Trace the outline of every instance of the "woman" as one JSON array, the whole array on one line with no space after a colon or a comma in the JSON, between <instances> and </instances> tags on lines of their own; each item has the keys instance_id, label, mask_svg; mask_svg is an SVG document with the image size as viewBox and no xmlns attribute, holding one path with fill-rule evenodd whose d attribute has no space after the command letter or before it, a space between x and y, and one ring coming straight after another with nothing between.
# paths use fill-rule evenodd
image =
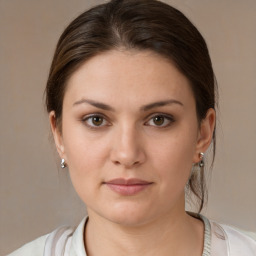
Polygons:
<instances>
[{"instance_id":1,"label":"woman","mask_svg":"<svg viewBox=\"0 0 256 256\"><path fill-rule=\"evenodd\" d=\"M212 222L202 215L185 212L185 190L191 190L199 200L199 213L203 207L205 200L204 167L204 156L211 143L215 150L216 88L211 62L206 44L199 32L184 15L174 8L155 0L116 0L97 6L82 14L69 25L60 38L53 60L46 88L46 103L53 135L57 150L60 156L62 168L68 167L73 184L78 194L87 206L88 215L76 229L61 228L26 245L11 255L152 255L204 255L255 255L256 243L253 239L227 226Z\"/></svg>"}]
</instances>

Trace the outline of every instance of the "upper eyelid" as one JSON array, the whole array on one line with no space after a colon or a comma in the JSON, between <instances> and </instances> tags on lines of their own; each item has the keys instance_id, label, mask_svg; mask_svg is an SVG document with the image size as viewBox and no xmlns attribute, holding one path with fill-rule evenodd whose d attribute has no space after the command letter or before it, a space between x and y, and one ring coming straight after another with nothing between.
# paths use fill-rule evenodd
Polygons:
<instances>
[{"instance_id":1,"label":"upper eyelid","mask_svg":"<svg viewBox=\"0 0 256 256\"><path fill-rule=\"evenodd\" d=\"M155 113L153 113L149 115L146 115L148 116L144 119L146 120L150 119L156 116L162 116L166 118L173 119L174 121L174 116L170 114L159 112Z\"/></svg>"},{"instance_id":2,"label":"upper eyelid","mask_svg":"<svg viewBox=\"0 0 256 256\"><path fill-rule=\"evenodd\" d=\"M90 113L92 114L83 115L82 120L85 120L91 117L93 117L98 116L103 118L107 120L109 119L103 114L101 113Z\"/></svg>"}]
</instances>

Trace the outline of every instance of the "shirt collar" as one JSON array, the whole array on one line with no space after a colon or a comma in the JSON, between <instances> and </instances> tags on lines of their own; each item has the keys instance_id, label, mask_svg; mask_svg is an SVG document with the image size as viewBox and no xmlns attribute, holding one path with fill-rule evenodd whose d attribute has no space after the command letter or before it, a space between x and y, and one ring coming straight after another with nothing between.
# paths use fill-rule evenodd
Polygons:
<instances>
[{"instance_id":1,"label":"shirt collar","mask_svg":"<svg viewBox=\"0 0 256 256\"><path fill-rule=\"evenodd\" d=\"M88 221L88 216L82 220L76 229L73 234L72 239L69 255L70 256L87 256L84 244L84 230L86 225L87 219Z\"/></svg>"}]
</instances>

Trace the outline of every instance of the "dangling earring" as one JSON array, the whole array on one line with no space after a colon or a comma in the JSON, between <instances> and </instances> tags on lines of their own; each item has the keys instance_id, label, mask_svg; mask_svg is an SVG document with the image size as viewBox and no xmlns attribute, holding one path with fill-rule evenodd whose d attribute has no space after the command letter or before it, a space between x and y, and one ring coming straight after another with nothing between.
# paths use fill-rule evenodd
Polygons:
<instances>
[{"instance_id":1,"label":"dangling earring","mask_svg":"<svg viewBox=\"0 0 256 256\"><path fill-rule=\"evenodd\" d=\"M200 155L200 159L199 166L200 168L204 167L204 153L200 152L199 155Z\"/></svg>"},{"instance_id":2,"label":"dangling earring","mask_svg":"<svg viewBox=\"0 0 256 256\"><path fill-rule=\"evenodd\" d=\"M63 170L66 166L65 159L63 157L61 160L61 164L60 165Z\"/></svg>"}]
</instances>

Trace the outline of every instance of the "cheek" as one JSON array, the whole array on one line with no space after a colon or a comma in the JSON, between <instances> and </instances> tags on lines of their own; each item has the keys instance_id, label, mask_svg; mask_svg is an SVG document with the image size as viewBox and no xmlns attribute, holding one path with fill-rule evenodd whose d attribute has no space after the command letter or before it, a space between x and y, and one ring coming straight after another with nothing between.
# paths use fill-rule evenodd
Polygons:
<instances>
[{"instance_id":1,"label":"cheek","mask_svg":"<svg viewBox=\"0 0 256 256\"><path fill-rule=\"evenodd\" d=\"M68 162L69 168L69 172L72 183L77 193L84 203L90 205L91 200L96 200L99 195L99 189L101 185L103 178L102 174L99 170L103 169L104 164L106 156L106 154L102 144L94 143L89 142L91 141L83 141L83 143L77 143L73 139L72 144L68 144L67 151Z\"/></svg>"},{"instance_id":2,"label":"cheek","mask_svg":"<svg viewBox=\"0 0 256 256\"><path fill-rule=\"evenodd\" d=\"M98 169L100 169L104 164L107 154L106 146L103 145L106 144L102 141L98 143L87 138L88 139L76 140L73 136L73 139L68 141L65 146L65 150L67 157L67 161L71 172L76 174L78 176L91 175L96 174Z\"/></svg>"},{"instance_id":3,"label":"cheek","mask_svg":"<svg viewBox=\"0 0 256 256\"><path fill-rule=\"evenodd\" d=\"M179 130L162 140L157 144L153 143L149 152L152 152L150 158L153 160L152 164L159 173L160 179L167 179L169 183L175 186L181 183L183 184L187 182L188 177L189 177L193 162L193 158L195 153L196 147L196 138L197 130L192 127L190 129L186 128ZM153 146L154 144L159 146Z\"/></svg>"},{"instance_id":4,"label":"cheek","mask_svg":"<svg viewBox=\"0 0 256 256\"><path fill-rule=\"evenodd\" d=\"M106 139L99 136L97 137L93 134L88 134L83 126L78 125L74 126L71 124L66 123L65 130L63 130L64 146L65 150L65 154L69 168L70 176L73 184L79 195L82 190L90 191L93 187L98 186L102 178L99 170L103 168L106 160L108 156L108 150L106 147L107 143Z\"/></svg>"},{"instance_id":5,"label":"cheek","mask_svg":"<svg viewBox=\"0 0 256 256\"><path fill-rule=\"evenodd\" d=\"M67 116L63 116L63 138L64 146L68 164L76 167L75 170L81 170L81 168L88 169L85 167L92 165L96 162L100 162L99 160L103 157L104 145L106 144L102 141L102 137L92 131L88 132L88 128L81 122L72 117Z\"/></svg>"}]
</instances>

